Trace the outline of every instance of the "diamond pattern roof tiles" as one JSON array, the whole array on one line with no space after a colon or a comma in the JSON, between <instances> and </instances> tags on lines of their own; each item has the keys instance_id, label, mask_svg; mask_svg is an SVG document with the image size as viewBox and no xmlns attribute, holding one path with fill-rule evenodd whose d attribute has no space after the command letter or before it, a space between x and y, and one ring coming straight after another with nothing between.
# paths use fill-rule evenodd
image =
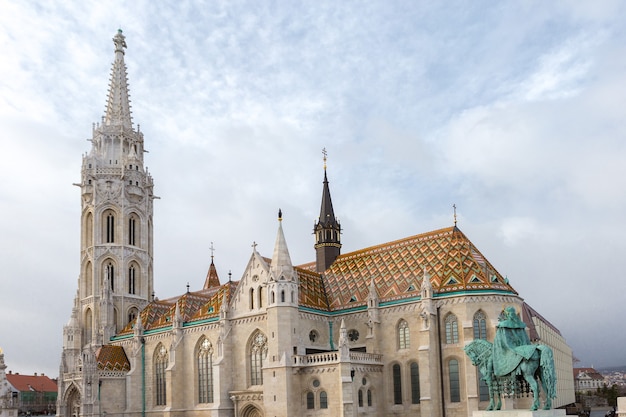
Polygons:
<instances>
[{"instance_id":1,"label":"diamond pattern roof tiles","mask_svg":"<svg viewBox=\"0 0 626 417\"><path fill-rule=\"evenodd\" d=\"M301 304L325 310L339 310L365 304L369 291L369 283L373 279L382 301L419 296L424 267L429 272L434 292L442 295L465 291L499 290L516 294L516 292L482 255L467 237L456 226L422 234L364 249L339 256L329 269L321 275L321 283L316 287L325 289L328 306L321 301L317 306L310 305L311 297L308 293L311 287L301 285L300 294ZM313 262L301 266L298 270L301 278L304 270L311 271L315 268ZM324 300L319 295L315 299Z\"/></svg>"},{"instance_id":2,"label":"diamond pattern roof tiles","mask_svg":"<svg viewBox=\"0 0 626 417\"><path fill-rule=\"evenodd\" d=\"M96 356L97 366L99 370L114 371L121 371L125 372L130 371L130 363L122 346L105 345L96 350Z\"/></svg>"},{"instance_id":3,"label":"diamond pattern roof tiles","mask_svg":"<svg viewBox=\"0 0 626 417\"><path fill-rule=\"evenodd\" d=\"M299 306L325 312L338 311L366 305L372 279L381 302L419 297L425 267L431 278L431 283L435 297L452 296L459 293L494 291L517 294L507 281L485 258L467 237L456 227L450 227L367 248L339 256L329 268L321 274L315 272L315 261L295 268L299 282ZM222 285L184 294L164 300L155 300L140 312L139 316L145 331L165 329L172 325L177 303L184 323L203 321L218 317L225 297L229 300L235 292L238 282L230 281ZM134 322L125 327L117 336L132 334ZM272 261L264 257L268 265Z\"/></svg>"}]
</instances>

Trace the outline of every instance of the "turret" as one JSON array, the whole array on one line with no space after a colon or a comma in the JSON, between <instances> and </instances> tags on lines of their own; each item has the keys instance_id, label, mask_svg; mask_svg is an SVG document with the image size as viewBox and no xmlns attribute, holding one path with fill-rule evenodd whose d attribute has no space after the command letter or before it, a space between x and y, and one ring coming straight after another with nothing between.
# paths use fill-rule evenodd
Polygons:
<instances>
[{"instance_id":1,"label":"turret","mask_svg":"<svg viewBox=\"0 0 626 417\"><path fill-rule=\"evenodd\" d=\"M324 160L324 174L322 198L319 218L314 227L314 233L316 241L315 245L316 253L316 271L319 273L323 272L330 267L335 260L340 255L341 245L340 237L341 231L341 227L338 221L335 217L328 182L326 167L326 149L323 150Z\"/></svg>"},{"instance_id":2,"label":"turret","mask_svg":"<svg viewBox=\"0 0 626 417\"><path fill-rule=\"evenodd\" d=\"M293 267L282 228L282 211L279 209L278 219L279 223L275 245L270 267L270 273L268 287L270 305L287 305L297 306L298 300L298 284L297 275Z\"/></svg>"},{"instance_id":3,"label":"turret","mask_svg":"<svg viewBox=\"0 0 626 417\"><path fill-rule=\"evenodd\" d=\"M208 270L203 289L215 288L220 287L220 283L216 268L214 264L214 257L213 253L214 249L213 246L213 242L211 242L211 263Z\"/></svg>"}]
</instances>

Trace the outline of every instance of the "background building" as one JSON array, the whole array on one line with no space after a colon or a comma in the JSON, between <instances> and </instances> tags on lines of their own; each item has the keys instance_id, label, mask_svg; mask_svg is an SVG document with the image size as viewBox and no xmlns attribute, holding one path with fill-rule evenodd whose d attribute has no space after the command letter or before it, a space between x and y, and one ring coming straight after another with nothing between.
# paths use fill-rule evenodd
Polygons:
<instances>
[{"instance_id":1,"label":"background building","mask_svg":"<svg viewBox=\"0 0 626 417\"><path fill-rule=\"evenodd\" d=\"M7 367L4 361L4 354L0 348L0 417L15 417L19 414L51 414L55 413L58 388L56 382L44 374L24 375L18 373L6 372Z\"/></svg>"},{"instance_id":2,"label":"background building","mask_svg":"<svg viewBox=\"0 0 626 417\"><path fill-rule=\"evenodd\" d=\"M595 392L598 388L602 388L606 384L606 380L603 375L593 368L574 368L573 371L575 386L575 391L583 393L591 392Z\"/></svg>"},{"instance_id":3,"label":"background building","mask_svg":"<svg viewBox=\"0 0 626 417\"><path fill-rule=\"evenodd\" d=\"M283 232L283 216L279 210L275 246L271 256L263 256L254 245L240 280L220 282L212 259L203 288L162 300L153 299L152 242L153 181L143 165L143 135L132 126L124 60L125 38L120 30L114 38L115 54L106 111L101 123L94 126L91 150L83 159L81 184L82 217L80 278L71 317L63 330L64 344L60 370L58 415L65 417L98 415L119 416L167 415L258 416L333 416L382 415L464 416L486 405L485 387L462 348L474 338L492 340L501 310L513 305L528 324L532 340L553 346L558 370L570 376L560 380L555 407L574 402L570 350L559 332L531 308L456 225L341 255L341 227L334 215L327 173L324 165L320 216L314 227L314 262L294 267ZM530 400L521 398L518 406L527 407Z\"/></svg>"}]
</instances>

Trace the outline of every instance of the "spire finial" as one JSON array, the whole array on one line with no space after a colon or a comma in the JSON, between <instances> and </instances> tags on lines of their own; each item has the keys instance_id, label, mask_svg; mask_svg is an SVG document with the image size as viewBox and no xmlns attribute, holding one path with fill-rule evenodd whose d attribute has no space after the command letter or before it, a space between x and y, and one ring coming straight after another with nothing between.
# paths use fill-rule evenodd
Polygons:
<instances>
[{"instance_id":1,"label":"spire finial","mask_svg":"<svg viewBox=\"0 0 626 417\"><path fill-rule=\"evenodd\" d=\"M323 158L323 166L325 172L327 168L327 152L325 146L322 150Z\"/></svg>"},{"instance_id":2,"label":"spire finial","mask_svg":"<svg viewBox=\"0 0 626 417\"><path fill-rule=\"evenodd\" d=\"M456 204L452 204L454 205L452 206L454 211L454 225L456 228L457 224L457 215L456 208L457 210Z\"/></svg>"},{"instance_id":3,"label":"spire finial","mask_svg":"<svg viewBox=\"0 0 626 417\"><path fill-rule=\"evenodd\" d=\"M113 38L113 39L115 46L115 52L121 52L123 55L124 51L123 48L126 48L127 46L125 42L125 37L122 32L122 29L118 29L117 33Z\"/></svg>"},{"instance_id":4,"label":"spire finial","mask_svg":"<svg viewBox=\"0 0 626 417\"><path fill-rule=\"evenodd\" d=\"M279 207L278 216L278 220L281 221L282 221L282 211Z\"/></svg>"},{"instance_id":5,"label":"spire finial","mask_svg":"<svg viewBox=\"0 0 626 417\"><path fill-rule=\"evenodd\" d=\"M211 254L211 263L213 263L214 256L214 252L215 250L213 242L211 242L210 246L209 250L210 248Z\"/></svg>"}]
</instances>

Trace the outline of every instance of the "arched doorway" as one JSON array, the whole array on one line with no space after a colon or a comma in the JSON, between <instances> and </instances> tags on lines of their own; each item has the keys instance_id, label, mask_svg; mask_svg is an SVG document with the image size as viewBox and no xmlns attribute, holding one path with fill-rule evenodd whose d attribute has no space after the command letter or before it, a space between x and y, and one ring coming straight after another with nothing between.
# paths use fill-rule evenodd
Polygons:
<instances>
[{"instance_id":1,"label":"arched doorway","mask_svg":"<svg viewBox=\"0 0 626 417\"><path fill-rule=\"evenodd\" d=\"M64 417L79 417L81 412L81 396L78 390L74 385L68 391L66 397L65 404L65 408L66 412Z\"/></svg>"},{"instance_id":2,"label":"arched doorway","mask_svg":"<svg viewBox=\"0 0 626 417\"><path fill-rule=\"evenodd\" d=\"M242 411L241 417L263 417L263 414L260 409L259 409L253 405L249 404L251 405L246 406Z\"/></svg>"}]
</instances>

